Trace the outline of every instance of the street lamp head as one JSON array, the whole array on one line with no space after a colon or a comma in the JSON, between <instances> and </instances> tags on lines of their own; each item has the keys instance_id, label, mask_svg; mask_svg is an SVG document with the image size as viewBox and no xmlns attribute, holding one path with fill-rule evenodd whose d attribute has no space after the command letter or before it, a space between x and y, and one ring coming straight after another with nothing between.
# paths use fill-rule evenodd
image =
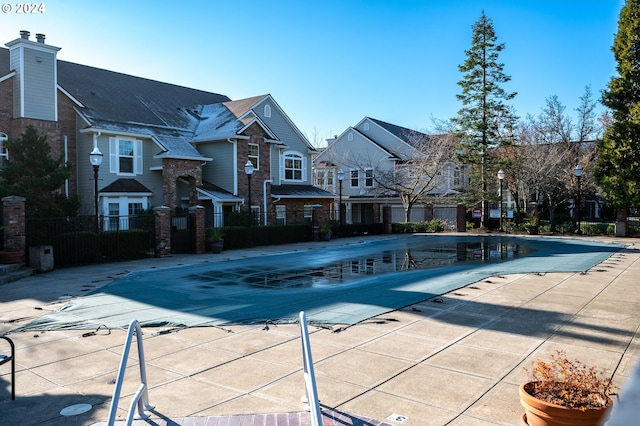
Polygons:
<instances>
[{"instance_id":1,"label":"street lamp head","mask_svg":"<svg viewBox=\"0 0 640 426\"><path fill-rule=\"evenodd\" d=\"M255 168L254 167L253 163L249 160L245 165L244 170L245 168L245 173L249 176L251 176L253 173Z\"/></svg>"},{"instance_id":2,"label":"street lamp head","mask_svg":"<svg viewBox=\"0 0 640 426\"><path fill-rule=\"evenodd\" d=\"M504 179L504 171L501 169L500 169L497 174L498 179L501 181Z\"/></svg>"},{"instance_id":3,"label":"street lamp head","mask_svg":"<svg viewBox=\"0 0 640 426\"><path fill-rule=\"evenodd\" d=\"M103 154L100 151L96 145L90 154L90 161L91 165L96 166L100 166L102 162L103 158Z\"/></svg>"},{"instance_id":4,"label":"street lamp head","mask_svg":"<svg viewBox=\"0 0 640 426\"><path fill-rule=\"evenodd\" d=\"M583 170L580 164L578 164L574 169L574 173L577 178L581 177Z\"/></svg>"},{"instance_id":5,"label":"street lamp head","mask_svg":"<svg viewBox=\"0 0 640 426\"><path fill-rule=\"evenodd\" d=\"M339 181L343 181L344 177L344 173L345 174L343 170L342 169L339 169L338 173L337 171L337 176Z\"/></svg>"}]
</instances>

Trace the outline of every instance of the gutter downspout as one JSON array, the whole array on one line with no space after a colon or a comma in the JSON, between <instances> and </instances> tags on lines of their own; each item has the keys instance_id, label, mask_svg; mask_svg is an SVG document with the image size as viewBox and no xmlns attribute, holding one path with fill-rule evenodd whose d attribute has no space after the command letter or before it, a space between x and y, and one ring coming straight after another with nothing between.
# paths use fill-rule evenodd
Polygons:
<instances>
[{"instance_id":1,"label":"gutter downspout","mask_svg":"<svg viewBox=\"0 0 640 426\"><path fill-rule=\"evenodd\" d=\"M68 139L67 135L63 135L64 151L64 160L66 166L68 163ZM69 179L65 179L65 195L68 199L69 197Z\"/></svg>"},{"instance_id":2,"label":"gutter downspout","mask_svg":"<svg viewBox=\"0 0 640 426\"><path fill-rule=\"evenodd\" d=\"M238 155L237 148L237 139L233 140L231 138L227 138L227 141L233 145L233 166L232 166L234 171L233 184L233 195L238 196L238 173L239 173L237 168L238 164L238 160L237 155Z\"/></svg>"},{"instance_id":3,"label":"gutter downspout","mask_svg":"<svg viewBox=\"0 0 640 426\"><path fill-rule=\"evenodd\" d=\"M266 226L268 217L267 214L267 203L266 188L268 183L274 182L270 179L268 179L263 181L263 192L264 218L264 223Z\"/></svg>"}]
</instances>

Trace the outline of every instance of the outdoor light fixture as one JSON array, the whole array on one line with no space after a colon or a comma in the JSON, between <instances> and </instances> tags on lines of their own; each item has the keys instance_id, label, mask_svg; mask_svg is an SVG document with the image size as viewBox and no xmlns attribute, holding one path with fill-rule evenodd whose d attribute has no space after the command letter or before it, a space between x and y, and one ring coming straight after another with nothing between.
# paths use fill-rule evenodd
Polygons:
<instances>
[{"instance_id":1,"label":"outdoor light fixture","mask_svg":"<svg viewBox=\"0 0 640 426\"><path fill-rule=\"evenodd\" d=\"M99 230L99 217L98 194L98 176L99 168L102 163L103 155L100 151L96 145L93 150L90 154L90 162L93 167L94 175L94 202L95 224L96 232L100 231Z\"/></svg>"},{"instance_id":2,"label":"outdoor light fixture","mask_svg":"<svg viewBox=\"0 0 640 426\"><path fill-rule=\"evenodd\" d=\"M577 196L577 200L575 208L575 212L577 225L577 229L576 234L582 234L581 227L580 218L581 190L581 178L583 170L579 163L574 169L574 173L577 179L577 188L578 192Z\"/></svg>"},{"instance_id":3,"label":"outdoor light fixture","mask_svg":"<svg viewBox=\"0 0 640 426\"><path fill-rule=\"evenodd\" d=\"M253 247L252 234L252 229L253 218L251 206L252 205L251 194L251 178L255 168L252 162L248 160L244 167L248 180L248 199L249 221L249 245Z\"/></svg>"},{"instance_id":4,"label":"outdoor light fixture","mask_svg":"<svg viewBox=\"0 0 640 426\"><path fill-rule=\"evenodd\" d=\"M340 168L337 173L337 177L339 182L339 224L340 232L338 233L341 233L341 231L343 220L342 193L342 188L344 177L344 171Z\"/></svg>"},{"instance_id":5,"label":"outdoor light fixture","mask_svg":"<svg viewBox=\"0 0 640 426\"><path fill-rule=\"evenodd\" d=\"M500 169L497 174L498 180L499 178L500 190L500 231L504 230L503 229L502 217L503 201L503 186L502 188L504 176L504 170Z\"/></svg>"}]
</instances>

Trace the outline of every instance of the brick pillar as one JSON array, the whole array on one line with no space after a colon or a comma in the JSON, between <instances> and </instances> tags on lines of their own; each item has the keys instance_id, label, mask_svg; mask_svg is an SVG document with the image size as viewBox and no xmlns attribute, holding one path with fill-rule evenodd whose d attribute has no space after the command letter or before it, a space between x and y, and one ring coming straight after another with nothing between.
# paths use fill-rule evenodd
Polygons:
<instances>
[{"instance_id":1,"label":"brick pillar","mask_svg":"<svg viewBox=\"0 0 640 426\"><path fill-rule=\"evenodd\" d=\"M155 257L163 257L171 255L171 225L170 208L166 206L161 206L153 209L155 217L155 244L156 246Z\"/></svg>"},{"instance_id":2,"label":"brick pillar","mask_svg":"<svg viewBox=\"0 0 640 426\"><path fill-rule=\"evenodd\" d=\"M193 239L194 251L195 254L201 254L206 252L205 222L205 207L198 205L189 208L189 215L192 216L192 222L195 230Z\"/></svg>"},{"instance_id":3,"label":"brick pillar","mask_svg":"<svg viewBox=\"0 0 640 426\"><path fill-rule=\"evenodd\" d=\"M432 221L434 218L434 209L433 205L425 205L423 206L424 210L424 220L427 221Z\"/></svg>"},{"instance_id":4,"label":"brick pillar","mask_svg":"<svg viewBox=\"0 0 640 426\"><path fill-rule=\"evenodd\" d=\"M457 232L466 232L466 206L463 204L459 204L457 205L456 224L456 228Z\"/></svg>"},{"instance_id":5,"label":"brick pillar","mask_svg":"<svg viewBox=\"0 0 640 426\"><path fill-rule=\"evenodd\" d=\"M391 206L385 205L382 212L384 228L384 233L387 234L391 234L392 232L392 211Z\"/></svg>"},{"instance_id":6,"label":"brick pillar","mask_svg":"<svg viewBox=\"0 0 640 426\"><path fill-rule=\"evenodd\" d=\"M312 231L313 241L320 241L319 235L319 231L321 226L326 219L324 210L320 207L314 207L312 211Z\"/></svg>"},{"instance_id":7,"label":"brick pillar","mask_svg":"<svg viewBox=\"0 0 640 426\"><path fill-rule=\"evenodd\" d=\"M26 231L25 198L17 196L7 196L2 199L3 205L4 247L8 246L22 252L22 258L20 263L24 263L24 255L26 247Z\"/></svg>"}]
</instances>

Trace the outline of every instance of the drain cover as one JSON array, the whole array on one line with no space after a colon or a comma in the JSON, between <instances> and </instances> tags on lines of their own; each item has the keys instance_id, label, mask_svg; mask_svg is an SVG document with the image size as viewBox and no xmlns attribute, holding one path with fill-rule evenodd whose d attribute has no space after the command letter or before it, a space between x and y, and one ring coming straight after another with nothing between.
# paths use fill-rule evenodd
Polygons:
<instances>
[{"instance_id":1,"label":"drain cover","mask_svg":"<svg viewBox=\"0 0 640 426\"><path fill-rule=\"evenodd\" d=\"M387 417L387 420L394 421L392 422L402 423L409 419L408 418L408 417L403 415L397 414L394 413Z\"/></svg>"},{"instance_id":2,"label":"drain cover","mask_svg":"<svg viewBox=\"0 0 640 426\"><path fill-rule=\"evenodd\" d=\"M77 415L82 414L92 409L92 405L88 404L77 404L75 405L69 406L61 410L60 414L63 416L73 416Z\"/></svg>"}]
</instances>

